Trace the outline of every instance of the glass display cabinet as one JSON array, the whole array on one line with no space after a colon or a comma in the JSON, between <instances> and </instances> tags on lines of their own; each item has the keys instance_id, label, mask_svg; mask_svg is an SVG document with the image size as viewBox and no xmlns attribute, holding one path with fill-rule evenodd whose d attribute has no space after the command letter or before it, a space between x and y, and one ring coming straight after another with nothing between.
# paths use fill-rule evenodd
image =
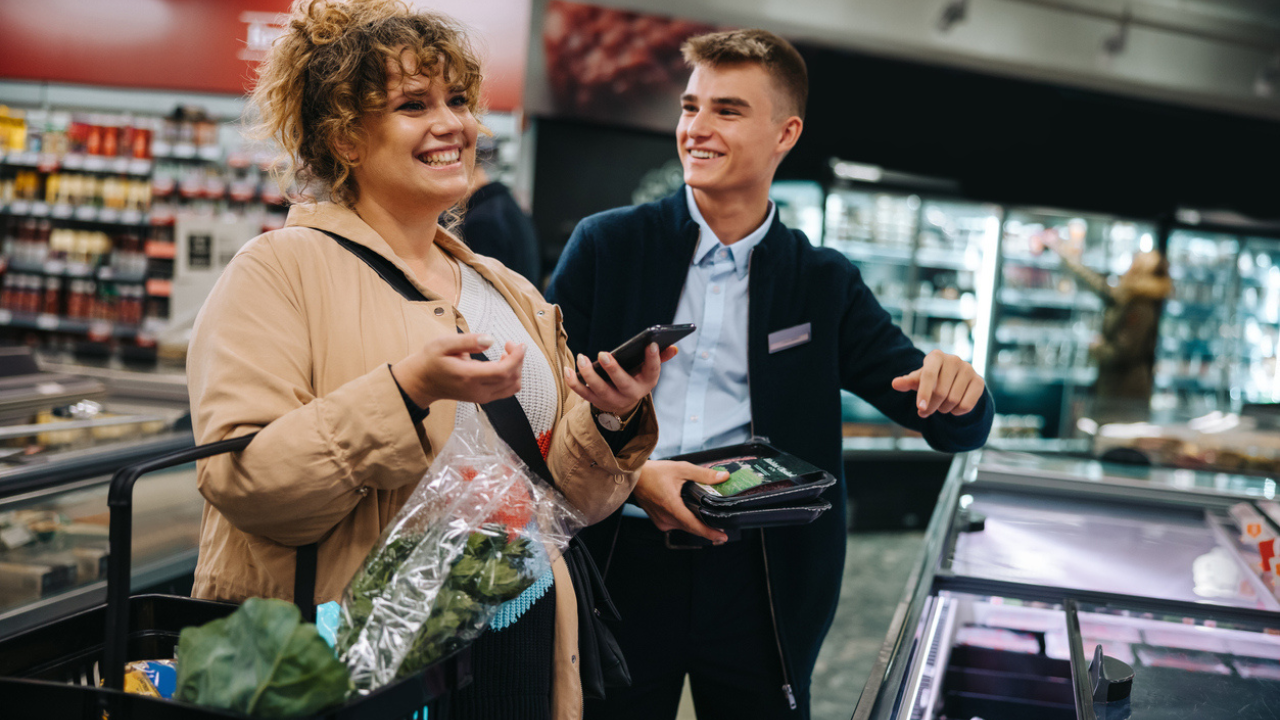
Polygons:
<instances>
[{"instance_id":1,"label":"glass display cabinet","mask_svg":"<svg viewBox=\"0 0 1280 720\"><path fill-rule=\"evenodd\" d=\"M1101 327L1104 300L1050 248L1055 245L1090 271L1104 277L1118 275L1127 269L1135 252L1155 248L1154 226L1109 217L1043 209L1011 209L1006 213L1001 240L999 286L996 293L988 381L1002 415L1020 418L1022 434L1041 438L1072 438L1075 420L1088 412L1089 390L1096 379L1096 367L1088 353Z\"/></svg>"},{"instance_id":2,"label":"glass display cabinet","mask_svg":"<svg viewBox=\"0 0 1280 720\"><path fill-rule=\"evenodd\" d=\"M1271 718L1280 699L1280 607L1273 573L1263 571L1259 540L1280 531L1273 479L1111 465L1096 462L985 451L956 458L927 532L924 550L854 713L854 719L1017 718Z\"/></svg>"},{"instance_id":3,"label":"glass display cabinet","mask_svg":"<svg viewBox=\"0 0 1280 720\"><path fill-rule=\"evenodd\" d=\"M855 264L880 303L916 345L926 352L936 348L965 358L981 370L985 367L1001 210L997 206L847 185L832 188L826 198L823 245L840 251ZM849 442L863 449L900 447L914 444L872 407L848 393L844 398L845 428L859 436Z\"/></svg>"}]
</instances>

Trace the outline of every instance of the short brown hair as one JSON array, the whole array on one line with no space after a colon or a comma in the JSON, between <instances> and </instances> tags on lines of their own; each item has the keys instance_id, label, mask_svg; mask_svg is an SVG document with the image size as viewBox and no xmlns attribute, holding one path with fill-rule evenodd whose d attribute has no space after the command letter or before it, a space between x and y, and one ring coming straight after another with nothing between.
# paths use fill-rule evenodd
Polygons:
<instances>
[{"instance_id":1,"label":"short brown hair","mask_svg":"<svg viewBox=\"0 0 1280 720\"><path fill-rule=\"evenodd\" d=\"M322 186L334 201L352 205L359 193L350 172L355 163L338 149L344 144L353 144L361 140L361 120L366 114L383 110L387 102L388 70L395 63L408 75L401 53L405 47L416 55L417 73L429 77L442 70L446 82L464 92L471 112L478 113L481 77L478 59L461 27L443 15L413 10L400 0L294 0L286 31L276 42L259 68L257 84L249 100L261 115L255 131L260 138L274 140L282 149L276 177L284 191L295 178Z\"/></svg>"},{"instance_id":2,"label":"short brown hair","mask_svg":"<svg viewBox=\"0 0 1280 720\"><path fill-rule=\"evenodd\" d=\"M689 38L680 48L686 62L690 67L704 65L712 67L743 63L755 63L763 67L792 104L792 113L803 120L807 103L808 83L806 64L797 50L786 40L770 32L759 29L744 29L705 34Z\"/></svg>"}]
</instances>

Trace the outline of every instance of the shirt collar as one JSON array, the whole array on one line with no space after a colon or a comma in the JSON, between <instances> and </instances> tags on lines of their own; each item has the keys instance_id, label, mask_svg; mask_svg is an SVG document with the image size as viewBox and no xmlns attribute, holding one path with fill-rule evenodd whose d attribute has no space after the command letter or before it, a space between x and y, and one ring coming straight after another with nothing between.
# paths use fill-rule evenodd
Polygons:
<instances>
[{"instance_id":1,"label":"shirt collar","mask_svg":"<svg viewBox=\"0 0 1280 720\"><path fill-rule=\"evenodd\" d=\"M773 202L769 202L769 211L763 223L744 238L728 246L724 246L716 236L702 215L695 200L692 188L686 185L685 190L686 199L690 215L700 228L700 238L693 260L693 264L700 264L720 247L725 247L728 251L735 265L736 274L740 278L746 278L751 251L765 236L772 223L776 208Z\"/></svg>"}]
</instances>

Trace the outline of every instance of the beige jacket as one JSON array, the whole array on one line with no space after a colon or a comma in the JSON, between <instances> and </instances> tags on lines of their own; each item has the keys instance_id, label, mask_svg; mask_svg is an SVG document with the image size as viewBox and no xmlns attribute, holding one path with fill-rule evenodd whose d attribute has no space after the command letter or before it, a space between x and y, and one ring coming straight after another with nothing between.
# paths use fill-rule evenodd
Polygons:
<instances>
[{"instance_id":1,"label":"beige jacket","mask_svg":"<svg viewBox=\"0 0 1280 720\"><path fill-rule=\"evenodd\" d=\"M296 547L319 541L316 603L336 600L397 510L402 506L452 431L456 407L453 401L436 401L421 426L412 424L389 367L436 336L469 329L455 308L421 284L381 238L353 212L339 205L324 203L293 206L285 228L256 237L237 254L218 281L195 324L189 352L188 376L196 439L203 444L261 431L246 451L200 461L197 485L206 500L193 595L237 602L253 595L292 599ZM558 307L548 304L530 283L495 260L475 255L453 236L441 231L440 247L474 268L501 292L552 366L558 387L558 414L547 462L562 492L594 523L624 503L658 437L650 399L632 421L642 423L637 436L615 458L595 424L588 404L567 388L559 369L572 363ZM581 689L577 661L577 605L563 560L555 564L556 611L554 718L571 719L581 716ZM326 229L373 249L399 266L431 302L408 302L357 257L311 227Z\"/></svg>"}]
</instances>

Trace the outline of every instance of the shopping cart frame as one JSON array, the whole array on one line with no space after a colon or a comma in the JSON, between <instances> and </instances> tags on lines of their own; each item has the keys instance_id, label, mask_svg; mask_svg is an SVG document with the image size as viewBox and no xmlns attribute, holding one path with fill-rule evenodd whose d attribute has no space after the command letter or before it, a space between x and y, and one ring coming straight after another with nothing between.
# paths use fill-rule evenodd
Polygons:
<instances>
[{"instance_id":1,"label":"shopping cart frame","mask_svg":"<svg viewBox=\"0 0 1280 720\"><path fill-rule=\"evenodd\" d=\"M113 475L107 496L110 516L106 603L0 640L0 655L11 658L0 665L11 676L0 676L0 697L6 698L6 711L22 712L24 708L38 709L41 717L77 717L101 720L104 712L113 716L141 720L174 720L196 718L246 718L242 714L123 692L125 666L129 656L130 641L143 655L175 647L180 626L196 625L231 614L237 605L181 597L157 595L130 596L133 490L141 476L224 453L241 451L252 443L256 433L181 450L121 468ZM314 716L310 720L345 720L410 717L427 706L433 720L446 715L448 694L471 682L470 647L463 648L431 665L422 672L356 698L339 707ZM96 664L102 674L102 686L51 681L36 676L60 675L63 680L79 675L83 682L92 682L88 668ZM81 644L67 651L68 638L79 640L97 635L103 639L100 653L96 646ZM130 636L130 620L135 627L148 626ZM21 661L27 665L12 675Z\"/></svg>"}]
</instances>

